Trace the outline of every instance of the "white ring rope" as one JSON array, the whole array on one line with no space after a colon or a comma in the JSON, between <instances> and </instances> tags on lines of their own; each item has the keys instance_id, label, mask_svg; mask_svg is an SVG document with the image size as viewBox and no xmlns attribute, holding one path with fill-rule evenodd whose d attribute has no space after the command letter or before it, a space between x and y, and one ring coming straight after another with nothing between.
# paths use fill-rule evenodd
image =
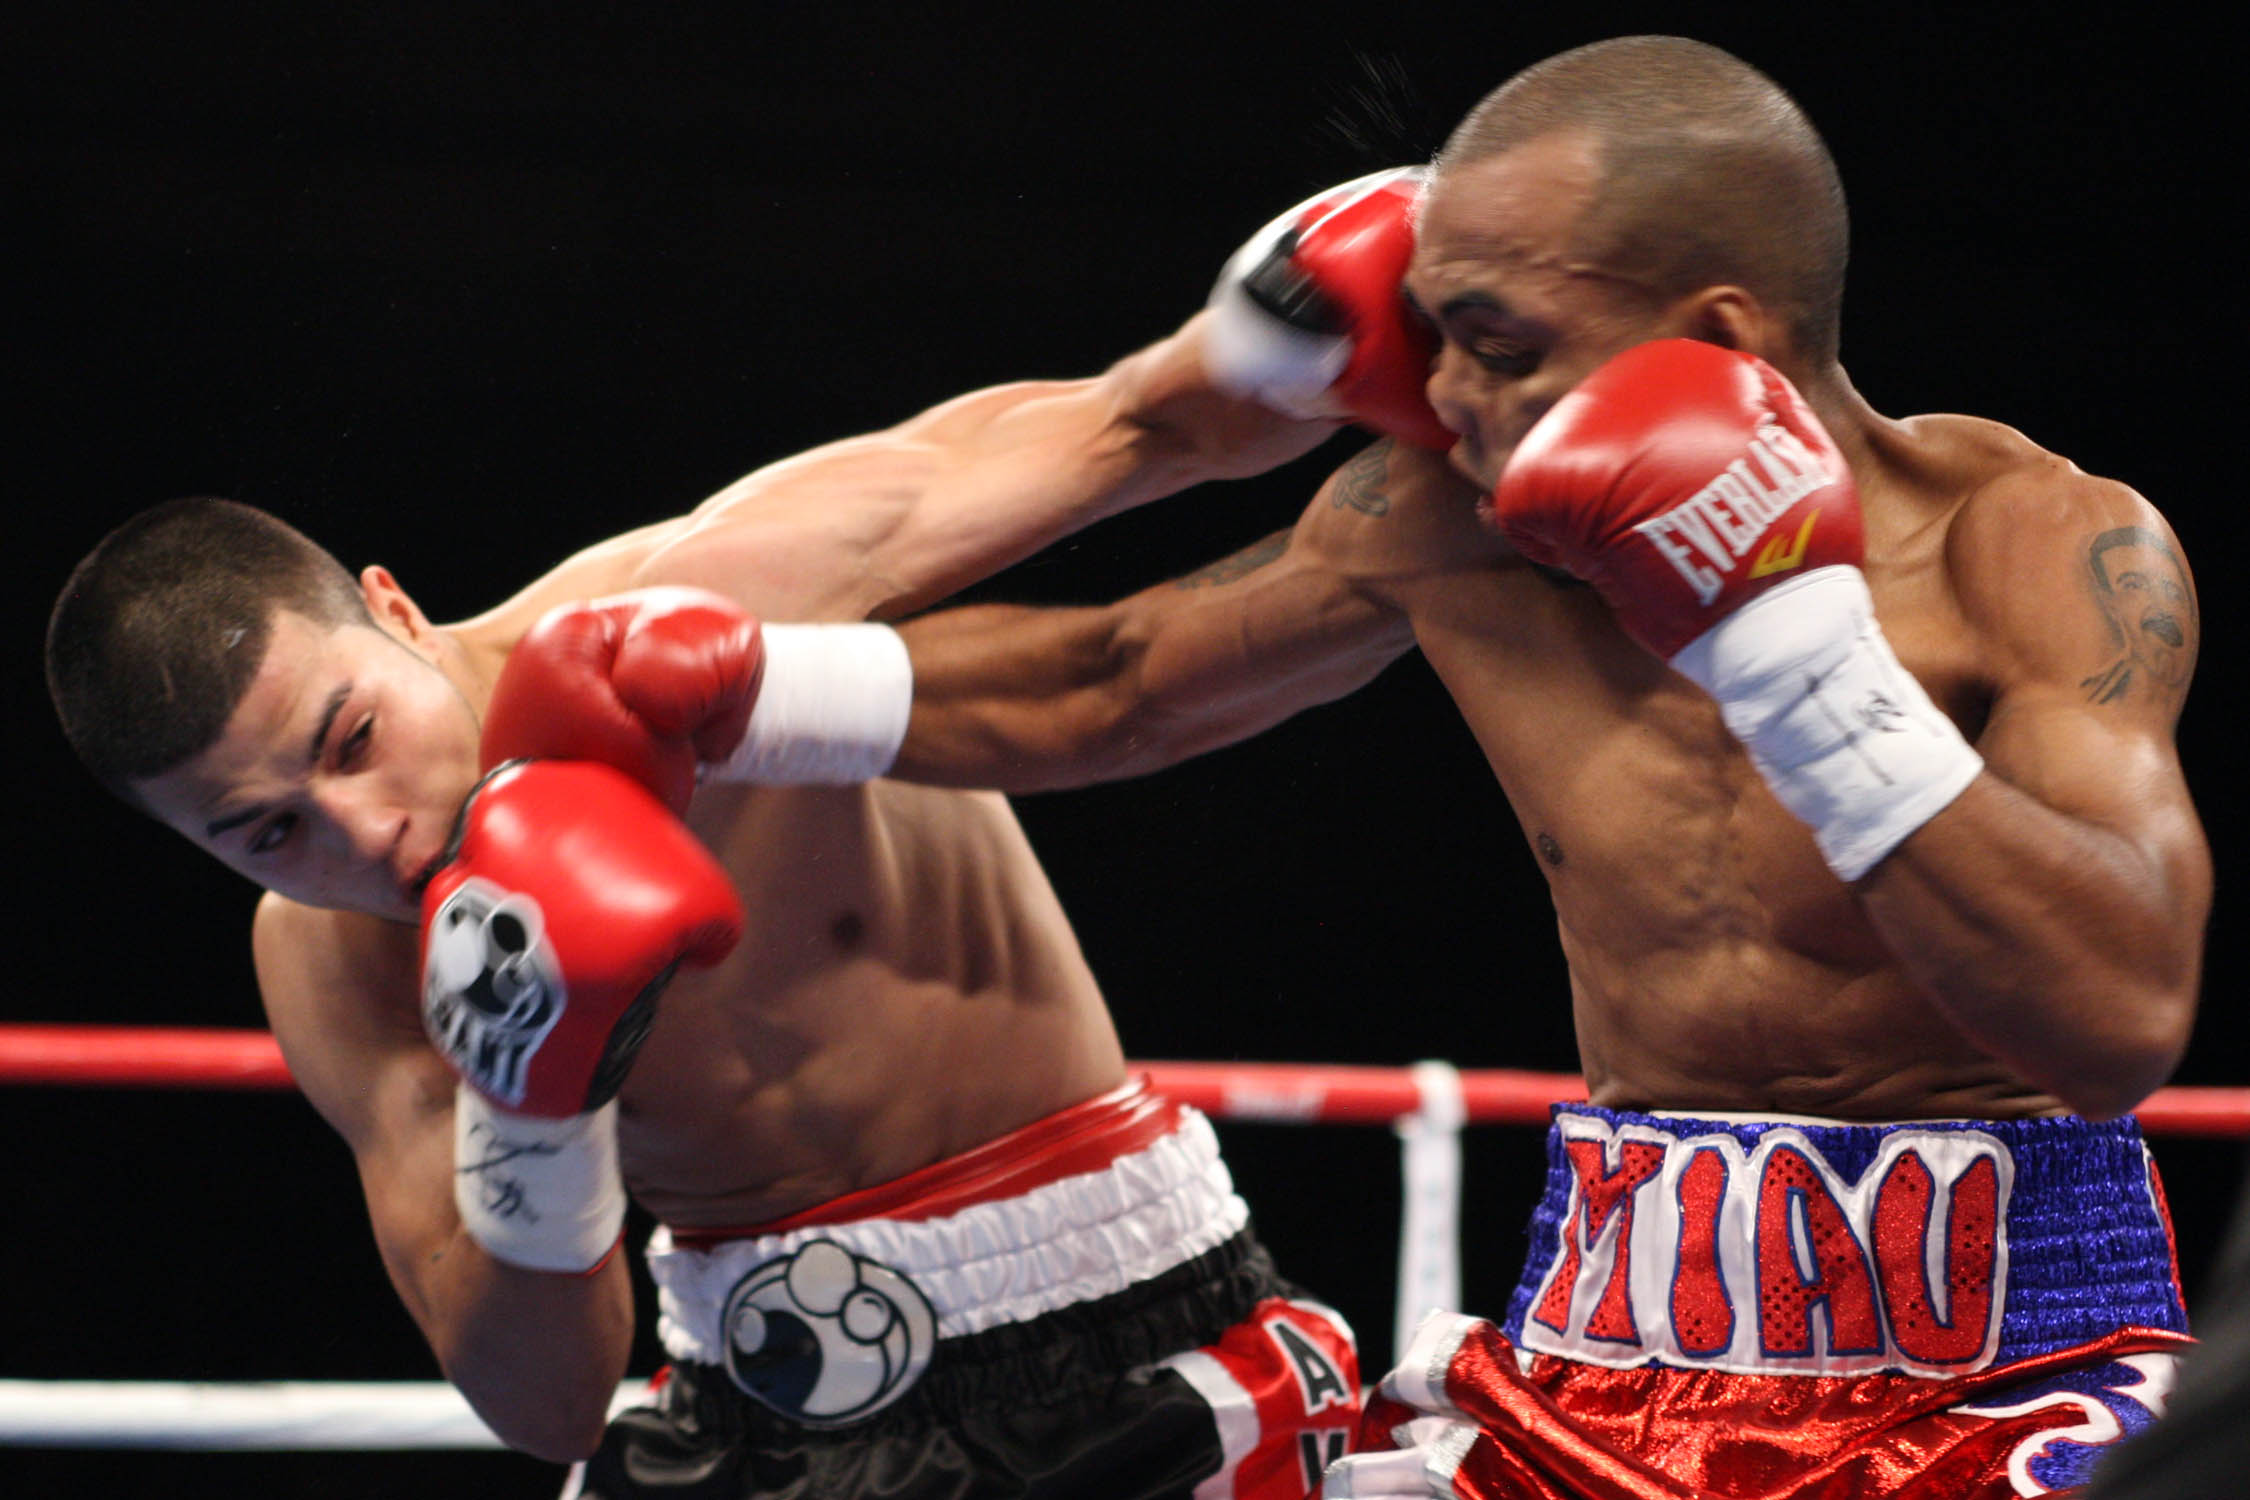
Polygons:
<instances>
[{"instance_id":1,"label":"white ring rope","mask_svg":"<svg viewBox=\"0 0 2250 1500\"><path fill-rule=\"evenodd\" d=\"M444 1450L494 1449L503 1446L456 1391L444 1382L252 1382L56 1381L0 1379L0 1446L84 1449L159 1449L183 1451ZM1461 1074L1448 1062L1424 1062L1411 1072L1419 1107L1392 1122L1402 1144L1404 1187L1396 1311L1399 1349L1424 1310L1458 1305L1460 1280L1458 1223L1461 1182L1460 1133L1468 1116ZM1291 1090L1254 1081L1238 1085L1216 1106L1218 1117L1315 1123L1325 1096L1314 1069ZM647 1400L649 1385L644 1377L620 1385L611 1413Z\"/></svg>"},{"instance_id":2,"label":"white ring rope","mask_svg":"<svg viewBox=\"0 0 2250 1500\"><path fill-rule=\"evenodd\" d=\"M503 1446L452 1387L442 1382L251 1382L38 1381L0 1379L0 1446L217 1451L495 1449ZM646 1379L621 1383L611 1413L646 1400Z\"/></svg>"}]
</instances>

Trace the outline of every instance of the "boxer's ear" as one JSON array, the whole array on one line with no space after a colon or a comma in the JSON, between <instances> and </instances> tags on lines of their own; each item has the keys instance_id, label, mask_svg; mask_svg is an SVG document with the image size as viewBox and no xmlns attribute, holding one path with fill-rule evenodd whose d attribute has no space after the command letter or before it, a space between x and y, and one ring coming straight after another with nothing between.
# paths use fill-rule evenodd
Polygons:
<instances>
[{"instance_id":1,"label":"boxer's ear","mask_svg":"<svg viewBox=\"0 0 2250 1500\"><path fill-rule=\"evenodd\" d=\"M1773 345L1780 329L1759 300L1746 289L1729 283L1704 287L1677 300L1662 315L1663 336L1685 337L1766 359L1770 364L1782 351Z\"/></svg>"},{"instance_id":2,"label":"boxer's ear","mask_svg":"<svg viewBox=\"0 0 2250 1500\"><path fill-rule=\"evenodd\" d=\"M383 566L371 565L362 570L358 579L363 599L378 628L410 645L421 645L435 636L434 628L415 602Z\"/></svg>"}]
</instances>

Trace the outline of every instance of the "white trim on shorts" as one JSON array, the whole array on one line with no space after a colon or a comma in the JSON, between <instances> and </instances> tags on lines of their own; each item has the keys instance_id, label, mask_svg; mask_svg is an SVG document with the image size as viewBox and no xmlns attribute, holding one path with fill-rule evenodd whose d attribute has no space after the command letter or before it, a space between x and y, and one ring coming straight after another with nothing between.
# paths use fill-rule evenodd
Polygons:
<instances>
[{"instance_id":1,"label":"white trim on shorts","mask_svg":"<svg viewBox=\"0 0 2250 1500\"><path fill-rule=\"evenodd\" d=\"M1014 1197L978 1203L946 1216L924 1220L874 1219L810 1226L728 1242L704 1251L678 1248L663 1225L652 1235L646 1260L659 1292L659 1337L671 1359L689 1363L722 1364L726 1342L721 1315L730 1291L750 1272L811 1242L826 1240L908 1277L933 1306L939 1339L962 1336L1121 1292L1213 1250L1247 1228L1248 1208L1233 1186L1211 1125L1199 1112L1183 1107L1177 1130L1092 1172L1061 1178Z\"/></svg>"}]
</instances>

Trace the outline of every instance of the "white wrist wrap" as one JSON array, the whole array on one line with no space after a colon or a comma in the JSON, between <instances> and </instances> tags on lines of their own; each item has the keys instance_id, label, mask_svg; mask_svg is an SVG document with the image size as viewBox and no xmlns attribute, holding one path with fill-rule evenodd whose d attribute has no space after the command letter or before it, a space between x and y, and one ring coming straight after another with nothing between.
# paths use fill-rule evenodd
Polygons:
<instances>
[{"instance_id":1,"label":"white wrist wrap","mask_svg":"<svg viewBox=\"0 0 2250 1500\"><path fill-rule=\"evenodd\" d=\"M846 785L879 777L889 769L904 738L912 702L912 667L904 642L895 630L879 624L769 625L763 631L765 662L759 694L743 739L725 761L703 766L706 781Z\"/></svg>"},{"instance_id":2,"label":"white wrist wrap","mask_svg":"<svg viewBox=\"0 0 2250 1500\"><path fill-rule=\"evenodd\" d=\"M599 1265L613 1249L622 1229L627 1202L618 1167L615 1101L592 1113L559 1120L501 1112L464 1083L457 1088L455 1108L455 1200L465 1229L494 1258L530 1270L583 1273Z\"/></svg>"},{"instance_id":3,"label":"white wrist wrap","mask_svg":"<svg viewBox=\"0 0 2250 1500\"><path fill-rule=\"evenodd\" d=\"M1877 624L1863 575L1856 567L1837 565L1813 570L1752 599L1682 649L1670 663L1718 700L1728 729L1744 744L1775 797L1810 827L1829 866L1843 881L1855 881L1962 792L1980 772L1984 762L1896 657Z\"/></svg>"},{"instance_id":4,"label":"white wrist wrap","mask_svg":"<svg viewBox=\"0 0 2250 1500\"><path fill-rule=\"evenodd\" d=\"M1263 236L1239 252L1221 275L1208 302L1212 315L1203 337L1203 365L1213 385L1230 395L1253 399L1285 415L1308 420L1331 416L1326 392L1348 365L1353 347L1348 339L1292 327L1258 305L1243 287L1240 277L1253 267L1267 237Z\"/></svg>"}]
</instances>

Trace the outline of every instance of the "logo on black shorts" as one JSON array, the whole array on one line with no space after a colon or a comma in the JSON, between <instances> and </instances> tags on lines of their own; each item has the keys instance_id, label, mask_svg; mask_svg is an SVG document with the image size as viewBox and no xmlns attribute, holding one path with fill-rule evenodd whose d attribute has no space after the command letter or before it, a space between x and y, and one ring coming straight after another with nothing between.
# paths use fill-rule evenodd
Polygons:
<instances>
[{"instance_id":1,"label":"logo on black shorts","mask_svg":"<svg viewBox=\"0 0 2250 1500\"><path fill-rule=\"evenodd\" d=\"M897 1400L923 1373L935 1345L936 1318L927 1298L905 1275L827 1240L816 1240L750 1271L730 1290L722 1311L725 1363L733 1382L749 1395L786 1417L811 1426L838 1426L861 1420Z\"/></svg>"},{"instance_id":2,"label":"logo on black shorts","mask_svg":"<svg viewBox=\"0 0 2250 1500\"><path fill-rule=\"evenodd\" d=\"M484 1094L509 1105L522 1102L529 1056L549 1033L563 1008L564 989L551 945L545 940L543 912L532 898L472 875L447 897L426 927L422 1001L425 1026L436 1047Z\"/></svg>"}]
</instances>

